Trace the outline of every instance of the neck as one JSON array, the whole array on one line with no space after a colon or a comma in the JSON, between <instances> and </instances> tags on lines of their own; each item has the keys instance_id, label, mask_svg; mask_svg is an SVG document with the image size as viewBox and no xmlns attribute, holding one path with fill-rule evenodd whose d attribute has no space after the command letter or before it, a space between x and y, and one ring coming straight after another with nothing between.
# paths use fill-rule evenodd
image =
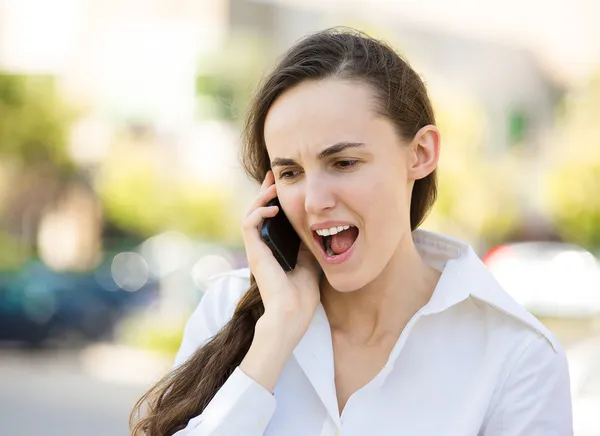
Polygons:
<instances>
[{"instance_id":1,"label":"neck","mask_svg":"<svg viewBox=\"0 0 600 436\"><path fill-rule=\"evenodd\" d=\"M393 257L380 274L372 281L356 291L342 293L332 288L328 281L324 280L321 289L321 300L333 332L351 336L355 342L365 345L374 344L390 338L396 338L413 315L429 301L440 276L440 272L426 264L417 251L412 239L412 235L409 231L401 242Z\"/></svg>"}]
</instances>

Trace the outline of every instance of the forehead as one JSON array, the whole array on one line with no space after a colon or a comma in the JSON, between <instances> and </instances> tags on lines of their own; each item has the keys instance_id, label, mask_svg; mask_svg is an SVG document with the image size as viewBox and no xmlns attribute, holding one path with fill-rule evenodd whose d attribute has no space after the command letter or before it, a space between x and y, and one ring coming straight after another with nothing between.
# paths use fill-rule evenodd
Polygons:
<instances>
[{"instance_id":1,"label":"forehead","mask_svg":"<svg viewBox=\"0 0 600 436\"><path fill-rule=\"evenodd\" d=\"M374 112L375 102L373 92L368 85L354 81L333 79L315 81L306 81L287 91L276 100L270 109L265 122L265 138L270 157L297 154L301 148L319 149L341 141L358 141L365 142L369 136L373 134L381 118Z\"/></svg>"}]
</instances>

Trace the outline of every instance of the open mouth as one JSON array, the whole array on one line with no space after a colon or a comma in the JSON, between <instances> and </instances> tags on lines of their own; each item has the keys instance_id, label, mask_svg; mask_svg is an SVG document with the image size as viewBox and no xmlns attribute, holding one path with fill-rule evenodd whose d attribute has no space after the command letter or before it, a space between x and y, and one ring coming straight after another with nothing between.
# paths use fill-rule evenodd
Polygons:
<instances>
[{"instance_id":1,"label":"open mouth","mask_svg":"<svg viewBox=\"0 0 600 436\"><path fill-rule=\"evenodd\" d=\"M330 257L340 256L349 250L357 239L359 231L357 227L349 225L339 226L336 228L317 230L314 235L320 244L325 254Z\"/></svg>"}]
</instances>

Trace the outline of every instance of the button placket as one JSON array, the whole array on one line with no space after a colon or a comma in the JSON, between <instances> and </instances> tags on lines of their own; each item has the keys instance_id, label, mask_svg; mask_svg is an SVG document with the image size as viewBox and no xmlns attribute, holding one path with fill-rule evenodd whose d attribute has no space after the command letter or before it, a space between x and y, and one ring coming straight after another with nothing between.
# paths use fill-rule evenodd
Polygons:
<instances>
[{"instance_id":1,"label":"button placket","mask_svg":"<svg viewBox=\"0 0 600 436\"><path fill-rule=\"evenodd\" d=\"M342 432L329 417L325 420L325 421L319 436L341 436Z\"/></svg>"}]
</instances>

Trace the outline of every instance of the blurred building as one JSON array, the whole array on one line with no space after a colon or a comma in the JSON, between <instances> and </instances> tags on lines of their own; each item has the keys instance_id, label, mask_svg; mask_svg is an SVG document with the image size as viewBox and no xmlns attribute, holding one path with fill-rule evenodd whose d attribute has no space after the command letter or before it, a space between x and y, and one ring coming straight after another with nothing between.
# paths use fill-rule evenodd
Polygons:
<instances>
[{"instance_id":1,"label":"blurred building","mask_svg":"<svg viewBox=\"0 0 600 436\"><path fill-rule=\"evenodd\" d=\"M437 0L425 2L369 0L327 1L258 0L148 1L57 0L50 3L39 0L3 0L0 4L0 68L10 71L50 73L64 77L66 88L80 96L87 96L112 114L142 118L158 118L163 124L188 122L194 115L194 83L200 54L221 49L231 31L260 34L279 52L306 33L339 23L374 24L396 38L407 56L421 58L428 78L470 87L485 100L491 111L498 111L507 102L523 112L534 127L544 124L549 115L544 109L553 98L553 88L587 74L600 60L600 33L592 18L600 15L600 5L591 1L519 2L515 0L484 6L469 0L449 3ZM544 18L533 20L525 18L542 11ZM523 104L510 102L519 95Z\"/></svg>"},{"instance_id":2,"label":"blurred building","mask_svg":"<svg viewBox=\"0 0 600 436\"><path fill-rule=\"evenodd\" d=\"M401 53L417 61L428 82L460 88L480 99L485 108L490 128L487 142L492 150L502 150L505 146L525 140L530 144L542 141L538 134L552 123L554 104L564 86L589 72L600 60L600 32L591 17L600 13L600 6L590 1L520 2L515 0L484 6L470 0L462 0L449 3L435 0L426 2L369 0L327 1L255 0L151 1L59 0L48 3L41 0L3 0L0 4L0 68L10 71L53 74L61 77L66 92L92 105L105 116L150 121L167 130L183 130L196 120L195 83L200 55L220 51L231 32L259 35L278 54L305 33L341 23L353 23L367 27L372 23L399 42ZM543 19L531 20L525 18L543 10Z\"/></svg>"},{"instance_id":3,"label":"blurred building","mask_svg":"<svg viewBox=\"0 0 600 436\"><path fill-rule=\"evenodd\" d=\"M221 1L198 1L172 2L164 0L145 1L61 0L50 2L32 0L4 0L0 5L0 68L15 72L54 74L61 77L66 91L80 99L85 98L112 116L123 116L141 119L157 119L166 124L188 123L193 118L194 86L198 56L202 51L218 49L225 35L226 3Z\"/></svg>"}]
</instances>

